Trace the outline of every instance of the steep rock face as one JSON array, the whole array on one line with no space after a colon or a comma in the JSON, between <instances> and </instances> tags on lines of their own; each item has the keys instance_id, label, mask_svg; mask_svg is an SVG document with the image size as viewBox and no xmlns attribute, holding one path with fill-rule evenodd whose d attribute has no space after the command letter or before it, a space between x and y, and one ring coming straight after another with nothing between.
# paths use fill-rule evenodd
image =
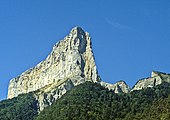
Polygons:
<instances>
[{"instance_id":1,"label":"steep rock face","mask_svg":"<svg viewBox=\"0 0 170 120\"><path fill-rule=\"evenodd\" d=\"M100 84L106 88L110 89L108 90L113 90L115 94L116 93L123 93L121 92L126 93L128 93L130 91L130 87L127 85L125 81L120 81L114 84L110 84L105 82L100 82Z\"/></svg>"},{"instance_id":2,"label":"steep rock face","mask_svg":"<svg viewBox=\"0 0 170 120\"><path fill-rule=\"evenodd\" d=\"M11 80L9 85L8 92L8 98L12 98L18 96L19 94L26 93L37 90L54 83L60 85L60 81L64 80L65 79L73 78L78 76L79 78L87 80L90 80L94 82L99 82L100 78L98 74L94 58L92 50L91 41L91 37L90 39L89 33L85 32L79 27L76 27L71 30L70 34L65 37L64 40L59 41L56 45L55 44L52 51L45 60L39 63L39 64L23 73L19 76Z\"/></svg>"},{"instance_id":3,"label":"steep rock face","mask_svg":"<svg viewBox=\"0 0 170 120\"><path fill-rule=\"evenodd\" d=\"M139 80L135 85L131 91L145 89L143 88L153 87L158 85L164 82L170 82L170 74L163 73L155 71L154 70L151 74L151 77Z\"/></svg>"},{"instance_id":4,"label":"steep rock face","mask_svg":"<svg viewBox=\"0 0 170 120\"><path fill-rule=\"evenodd\" d=\"M55 101L65 94L65 93L73 88L73 87L85 82L86 81L91 81L86 79L85 79L81 77L77 76L78 77L64 79L60 81L60 84L56 83L51 84L34 92L35 97L38 102L38 111L41 111L46 107L50 105Z\"/></svg>"}]
</instances>

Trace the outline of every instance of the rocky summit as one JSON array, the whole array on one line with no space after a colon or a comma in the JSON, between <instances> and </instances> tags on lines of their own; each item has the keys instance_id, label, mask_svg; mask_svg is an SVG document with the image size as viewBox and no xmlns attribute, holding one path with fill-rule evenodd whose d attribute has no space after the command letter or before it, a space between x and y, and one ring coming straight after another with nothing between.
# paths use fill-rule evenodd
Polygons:
<instances>
[{"instance_id":1,"label":"rocky summit","mask_svg":"<svg viewBox=\"0 0 170 120\"><path fill-rule=\"evenodd\" d=\"M31 92L31 91L35 91L46 86L50 85L54 83L60 84L66 79L77 78L78 76L79 80L83 79L90 80L94 82L99 82L100 78L98 74L94 58L92 50L91 39L89 35L89 33L85 32L80 27L76 27L71 30L70 34L66 36L63 40L59 41L56 45L54 45L53 49L49 56L43 61L34 67L26 71L19 76L11 80L9 85L8 94L8 98L12 98L18 96L19 94Z\"/></svg>"},{"instance_id":2,"label":"rocky summit","mask_svg":"<svg viewBox=\"0 0 170 120\"><path fill-rule=\"evenodd\" d=\"M59 98L69 90L73 87L81 83L84 83L85 81L100 82L100 78L98 74L93 54L92 47L91 39L89 33L86 32L79 27L74 27L71 31L65 38L54 45L52 52L50 53L46 59L34 67L24 72L19 76L11 80L10 81L8 91L8 97L9 99L15 97L16 97L20 94L36 91L35 94L36 97L39 102L40 110L52 103L55 100Z\"/></svg>"}]
</instances>

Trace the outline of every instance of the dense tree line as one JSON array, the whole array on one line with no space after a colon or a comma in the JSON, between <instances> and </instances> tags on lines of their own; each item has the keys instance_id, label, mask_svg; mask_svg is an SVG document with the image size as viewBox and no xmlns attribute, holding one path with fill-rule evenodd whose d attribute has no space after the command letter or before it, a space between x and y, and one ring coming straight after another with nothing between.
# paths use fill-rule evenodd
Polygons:
<instances>
[{"instance_id":1,"label":"dense tree line","mask_svg":"<svg viewBox=\"0 0 170 120\"><path fill-rule=\"evenodd\" d=\"M62 98L58 100L53 104L40 113L40 114L37 118L37 120L169 120L170 118L170 84L168 83L164 83L158 86L153 88L149 88L139 91L134 91L130 93L126 94L120 93L122 94L114 94L113 91L109 91L109 90L97 84L89 82L84 83L86 84L81 84L65 94Z\"/></svg>"},{"instance_id":2,"label":"dense tree line","mask_svg":"<svg viewBox=\"0 0 170 120\"><path fill-rule=\"evenodd\" d=\"M122 93L118 94L114 94L113 91L107 89L98 84L90 82L85 83L80 85L67 92L67 93L55 102L50 106L45 109L38 115L37 110L37 102L34 97L32 93L20 95L17 97L9 100L5 100L0 102L0 120L170 120L170 83L164 83L156 87L144 89L140 91L134 91L126 94Z\"/></svg>"},{"instance_id":3,"label":"dense tree line","mask_svg":"<svg viewBox=\"0 0 170 120\"><path fill-rule=\"evenodd\" d=\"M32 92L27 94L20 95L17 97L12 99L6 100L1 101L0 104L0 120L32 120L36 117L38 113L37 112L37 102L33 96Z\"/></svg>"}]
</instances>

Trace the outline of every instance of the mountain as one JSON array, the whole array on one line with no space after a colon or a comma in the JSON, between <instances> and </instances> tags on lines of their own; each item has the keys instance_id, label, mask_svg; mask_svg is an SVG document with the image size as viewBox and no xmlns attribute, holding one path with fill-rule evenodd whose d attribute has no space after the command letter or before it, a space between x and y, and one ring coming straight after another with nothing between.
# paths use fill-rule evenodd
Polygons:
<instances>
[{"instance_id":1,"label":"mountain","mask_svg":"<svg viewBox=\"0 0 170 120\"><path fill-rule=\"evenodd\" d=\"M85 32L82 28L78 27L74 27L70 32L64 39L59 41L53 48L52 51L45 60L39 63L39 64L32 68L24 72L20 75L14 79L10 80L8 91L8 99L10 99L16 97L21 94L29 93L30 92L34 92L34 97L35 95L36 100L38 100L39 111L43 110L47 106L52 104L52 103L63 95L69 90L73 88L73 87L85 82L86 81L91 81L95 83L96 82L106 87L107 88L114 90L114 92L118 93L119 92L126 92L130 91L129 87L124 82L118 83L115 84L115 85L103 82L101 82L101 79L98 73L97 66L96 68L95 60L92 49L92 44L91 39L89 33Z\"/></svg>"},{"instance_id":2,"label":"mountain","mask_svg":"<svg viewBox=\"0 0 170 120\"><path fill-rule=\"evenodd\" d=\"M86 81L100 82L100 78L98 74L97 69L94 58L92 48L91 37L90 39L89 33L85 32L82 28L78 27L74 27L70 32L65 38L54 45L52 52L50 53L46 59L34 67L24 72L19 76L11 80L9 85L8 92L8 99L15 97L19 96L17 95L35 91L35 96L39 103L39 108L40 112L43 108L53 103L53 101L54 101L59 98L69 90L75 86L85 82Z\"/></svg>"},{"instance_id":3,"label":"mountain","mask_svg":"<svg viewBox=\"0 0 170 120\"><path fill-rule=\"evenodd\" d=\"M105 120L103 119L112 120L125 120L142 119L146 120L152 118L153 120L170 118L168 113L169 109L169 103L167 103L170 99L170 74L154 71L152 72L151 77L142 79L137 82L132 89L122 80L113 84L102 81L97 69L93 52L91 39L89 33L84 31L81 27L74 27L64 39L55 44L51 52L44 61L24 72L17 77L10 80L8 91L8 99L0 102L0 119L5 120L18 120L27 119L31 120L36 119L41 120L50 119L48 120L61 119L94 119ZM159 112L158 117L148 110L152 107L152 111ZM158 108L164 103L166 103L166 108Z\"/></svg>"},{"instance_id":4,"label":"mountain","mask_svg":"<svg viewBox=\"0 0 170 120\"><path fill-rule=\"evenodd\" d=\"M92 53L91 39L88 33L83 31L81 27L76 27L71 30L70 34L66 36L63 40L59 41L56 45L55 44L52 51L45 60L39 63L39 64L23 73L19 76L11 80L9 85L8 94L8 98L12 98L17 96L20 94L26 93L37 90L54 83L58 83L58 85L59 85L65 81L62 80L67 79L69 79L77 77L81 78L79 79L90 80L96 82L100 81L100 77L99 77L94 59L93 52ZM74 84L79 84L78 82Z\"/></svg>"}]
</instances>

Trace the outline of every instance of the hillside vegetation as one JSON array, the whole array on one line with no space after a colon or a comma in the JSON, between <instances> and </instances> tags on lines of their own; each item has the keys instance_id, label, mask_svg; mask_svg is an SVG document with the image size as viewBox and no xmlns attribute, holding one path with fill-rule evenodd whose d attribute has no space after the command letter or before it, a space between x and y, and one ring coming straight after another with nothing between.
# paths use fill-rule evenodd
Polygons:
<instances>
[{"instance_id":1,"label":"hillside vegetation","mask_svg":"<svg viewBox=\"0 0 170 120\"><path fill-rule=\"evenodd\" d=\"M50 106L43 110L37 118L36 120L170 120L170 84L168 83L164 83L154 88L149 88L139 91L134 91L130 93L126 94L115 94L107 89L106 89L98 84L87 82L85 83L80 85L76 87L70 91L65 94L62 98L58 100Z\"/></svg>"},{"instance_id":2,"label":"hillside vegetation","mask_svg":"<svg viewBox=\"0 0 170 120\"><path fill-rule=\"evenodd\" d=\"M125 94L123 93L119 94L115 94L107 89L98 84L90 82L85 83L80 85L67 92L67 93L55 102L50 106L46 108L38 115L37 109L37 102L33 96L33 93L25 94L9 100L5 100L0 102L0 120L170 120L170 83L164 83L156 87L144 89L140 91L135 91Z\"/></svg>"},{"instance_id":3,"label":"hillside vegetation","mask_svg":"<svg viewBox=\"0 0 170 120\"><path fill-rule=\"evenodd\" d=\"M0 102L0 120L32 120L36 117L38 113L37 112L37 102L33 96L32 92L27 94L20 95L17 97L12 99L6 100Z\"/></svg>"}]
</instances>

